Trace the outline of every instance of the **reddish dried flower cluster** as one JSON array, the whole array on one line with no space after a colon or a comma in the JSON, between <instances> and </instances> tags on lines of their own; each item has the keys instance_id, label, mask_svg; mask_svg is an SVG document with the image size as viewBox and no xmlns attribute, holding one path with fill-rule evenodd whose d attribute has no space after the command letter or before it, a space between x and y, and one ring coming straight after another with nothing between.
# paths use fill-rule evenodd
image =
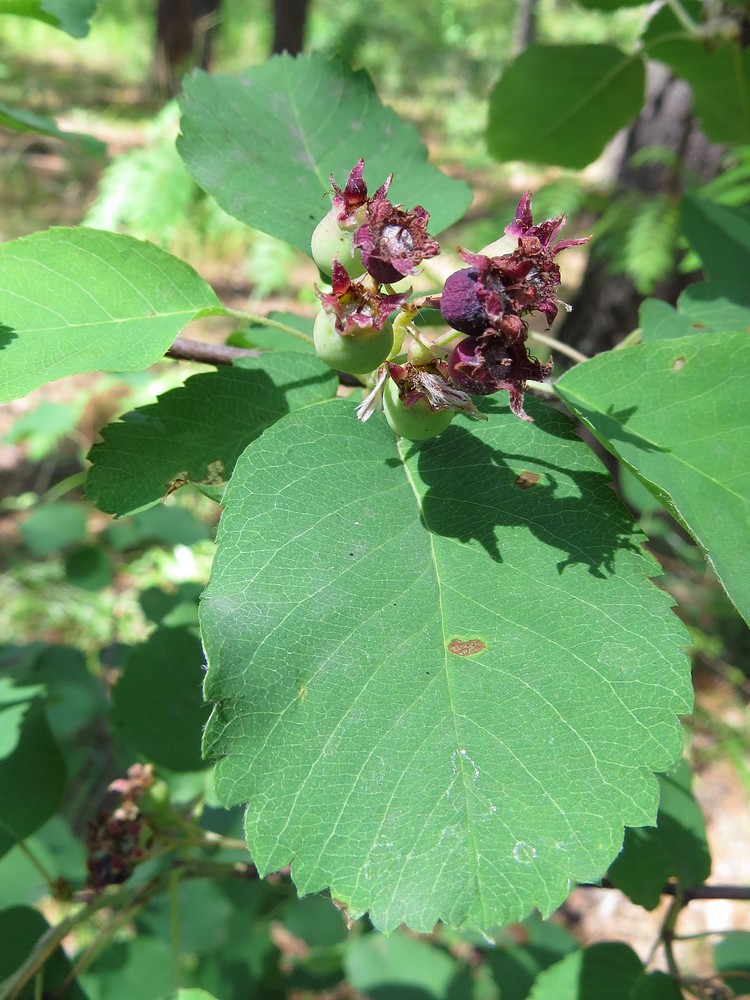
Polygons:
<instances>
[{"instance_id":1,"label":"reddish dried flower cluster","mask_svg":"<svg viewBox=\"0 0 750 1000\"><path fill-rule=\"evenodd\" d=\"M354 225L353 245L360 249L362 262L368 273L380 284L389 284L406 276L416 274L419 263L440 253L439 243L426 232L430 214L420 205L409 211L389 201L387 197L393 178L392 173L370 198L363 179L364 159L360 158L350 173L344 189L339 188L331 174L331 184L334 191L333 205L340 225L347 228Z\"/></svg>"},{"instance_id":2,"label":"reddish dried flower cluster","mask_svg":"<svg viewBox=\"0 0 750 1000\"><path fill-rule=\"evenodd\" d=\"M422 341L412 323L406 303L411 293L397 294L386 286L416 272L419 264L441 252L439 245L427 232L428 212L419 205L410 211L387 200L393 174L369 197L363 177L364 159L358 160L342 189L331 176L334 207L313 235L313 253L321 268L332 275L332 292L317 291L328 325L315 321L315 345L319 356L333 367L358 374L379 368L373 390L357 411L364 421L381 405L387 382L391 423L395 383L398 405L411 411L416 406L423 415L448 410L481 417L469 396L508 391L511 410L519 419L530 420L523 407L523 395L528 381L543 381L552 368L529 355L526 346L529 313L539 312L551 323L558 313L560 274L555 258L559 251L587 240L557 240L565 220L564 214L534 225L529 192L523 195L505 235L516 246L508 253L493 255L458 251L466 265L448 278L441 295L427 300L439 304L445 323L466 337L451 350ZM391 317L397 311L399 338L407 328L414 342L407 352L405 364L399 363L400 338L395 346L389 334ZM368 344L355 349L355 342L367 340ZM340 337L350 345L342 349Z\"/></svg>"},{"instance_id":3,"label":"reddish dried flower cluster","mask_svg":"<svg viewBox=\"0 0 750 1000\"><path fill-rule=\"evenodd\" d=\"M343 336L355 335L358 330L375 328L381 330L391 313L400 307L408 299L408 294L381 294L370 282L353 280L338 260L334 260L332 266L332 291L328 294L317 289L317 294L325 311L335 317L335 326L338 333Z\"/></svg>"},{"instance_id":4,"label":"reddish dried flower cluster","mask_svg":"<svg viewBox=\"0 0 750 1000\"><path fill-rule=\"evenodd\" d=\"M136 800L153 785L153 765L134 764L128 771L128 777L111 782L110 790L119 793L122 797L119 806L111 812L102 810L89 825L86 842L87 854L88 887L96 892L111 884L120 884L128 879L152 842L154 834L150 823L141 816Z\"/></svg>"},{"instance_id":5,"label":"reddish dried flower cluster","mask_svg":"<svg viewBox=\"0 0 750 1000\"><path fill-rule=\"evenodd\" d=\"M453 351L448 361L449 377L455 386L473 395L486 395L502 390L508 391L511 410L519 419L530 420L523 407L523 394L528 380L542 381L551 373L551 364L543 364L529 355L525 345L529 327L523 316L540 311L550 324L556 316L560 302L556 297L561 273L553 258L564 248L585 243L586 239L553 242L565 222L564 214L534 226L531 211L531 195L527 192L520 200L514 219L504 232L517 239L517 249L504 255L491 257L462 250L459 255L469 265L447 278L440 302L441 313L449 326L468 336Z\"/></svg>"}]
</instances>

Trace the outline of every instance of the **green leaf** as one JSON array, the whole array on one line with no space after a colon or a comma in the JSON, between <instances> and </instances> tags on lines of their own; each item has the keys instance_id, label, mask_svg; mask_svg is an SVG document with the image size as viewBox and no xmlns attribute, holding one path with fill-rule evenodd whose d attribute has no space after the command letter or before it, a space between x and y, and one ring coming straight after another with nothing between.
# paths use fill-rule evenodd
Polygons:
<instances>
[{"instance_id":1,"label":"green leaf","mask_svg":"<svg viewBox=\"0 0 750 1000\"><path fill-rule=\"evenodd\" d=\"M310 255L311 232L329 209L330 173L341 187L360 156L366 160L365 177L371 194L393 172L392 199L410 207L421 204L431 213L430 232L437 233L461 218L472 200L466 183L450 179L427 162L427 150L412 126L404 124L392 110L381 105L368 76L363 71L353 72L340 61L329 61L320 55L292 57L284 53L235 77L196 72L185 78L181 105L183 116L178 149L195 179L227 212L256 229L282 239Z\"/></svg>"},{"instance_id":2,"label":"green leaf","mask_svg":"<svg viewBox=\"0 0 750 1000\"><path fill-rule=\"evenodd\" d=\"M57 450L64 439L74 434L83 409L78 403L66 403L42 400L39 404L16 419L10 429L0 440L13 444L24 443L26 456L33 462L38 462Z\"/></svg>"},{"instance_id":3,"label":"green leaf","mask_svg":"<svg viewBox=\"0 0 750 1000\"><path fill-rule=\"evenodd\" d=\"M0 402L11 400L46 382L72 374L102 369L132 372L149 366L163 355L185 324L200 316L224 312L214 292L191 267L152 245L128 237L95 230L55 228L0 245L0 321L17 333L0 354Z\"/></svg>"},{"instance_id":4,"label":"green leaf","mask_svg":"<svg viewBox=\"0 0 750 1000\"><path fill-rule=\"evenodd\" d=\"M734 42L715 42L708 46L702 37L672 38L647 44L647 53L650 58L666 63L675 75L687 81L692 91L694 112L708 138L715 143L745 144L750 142L750 51Z\"/></svg>"},{"instance_id":5,"label":"green leaf","mask_svg":"<svg viewBox=\"0 0 750 1000\"><path fill-rule=\"evenodd\" d=\"M291 902L284 916L283 924L290 933L304 941L309 946L315 948L330 948L347 939L347 930L342 914L334 905L329 897L321 895L311 895L300 899L296 899Z\"/></svg>"},{"instance_id":6,"label":"green leaf","mask_svg":"<svg viewBox=\"0 0 750 1000\"><path fill-rule=\"evenodd\" d=\"M174 991L175 982L179 977L179 970L175 969L174 954L170 940L141 935L129 940L116 942L99 955L79 978L91 1000L152 1000L156 997L170 996Z\"/></svg>"},{"instance_id":7,"label":"green leaf","mask_svg":"<svg viewBox=\"0 0 750 1000\"><path fill-rule=\"evenodd\" d=\"M89 32L89 20L97 5L97 0L0 0L0 14L12 14L39 20L61 29L75 38L84 38Z\"/></svg>"},{"instance_id":8,"label":"green leaf","mask_svg":"<svg viewBox=\"0 0 750 1000\"><path fill-rule=\"evenodd\" d=\"M750 209L743 206L726 207L704 199L694 191L688 190L681 199L680 207L682 228L693 249L699 254L707 278L724 282L745 282L750 262Z\"/></svg>"},{"instance_id":9,"label":"green leaf","mask_svg":"<svg viewBox=\"0 0 750 1000\"><path fill-rule=\"evenodd\" d=\"M100 720L105 713L107 703L101 681L93 675L87 667L84 656L79 650L65 646L47 645L39 650L33 658L10 668L17 683L42 685L46 692L46 715L55 736L63 742L71 742L71 737Z\"/></svg>"},{"instance_id":10,"label":"green leaf","mask_svg":"<svg viewBox=\"0 0 750 1000\"><path fill-rule=\"evenodd\" d=\"M145 547L156 544L172 547L179 545L193 545L212 536L212 532L209 526L184 507L158 505L109 526L103 534L106 541L116 549L122 550Z\"/></svg>"},{"instance_id":11,"label":"green leaf","mask_svg":"<svg viewBox=\"0 0 750 1000\"><path fill-rule=\"evenodd\" d=\"M703 815L691 792L691 771L683 761L672 775L660 775L660 803L656 827L631 830L626 832L623 852L609 868L609 877L613 884L627 894L632 902L651 910L660 903L662 886L670 876L676 876L680 885L684 888L701 884L710 874L711 862Z\"/></svg>"},{"instance_id":12,"label":"green leaf","mask_svg":"<svg viewBox=\"0 0 750 1000\"><path fill-rule=\"evenodd\" d=\"M642 963L634 951L627 945L620 943L603 943L573 952L541 974L529 996L531 1000L681 1000L682 994L678 985L674 980L662 973L646 974Z\"/></svg>"},{"instance_id":13,"label":"green leaf","mask_svg":"<svg viewBox=\"0 0 750 1000\"><path fill-rule=\"evenodd\" d=\"M750 932L744 931L736 931L725 934L714 948L714 958L717 970L727 985L739 996L745 996L749 993L750 971ZM730 973L737 973L733 977Z\"/></svg>"},{"instance_id":14,"label":"green leaf","mask_svg":"<svg viewBox=\"0 0 750 1000\"><path fill-rule=\"evenodd\" d=\"M0 953L0 983L19 969L42 936L50 930L49 925L41 913L29 906L13 906L0 911L0 939L3 943ZM36 987L43 988L45 996L56 996L72 972L72 965L62 946L57 946L42 967L40 980L32 981L18 994L19 1000L31 1000L39 995ZM75 980L64 992L65 1000L87 1000L87 995Z\"/></svg>"},{"instance_id":15,"label":"green leaf","mask_svg":"<svg viewBox=\"0 0 750 1000\"><path fill-rule=\"evenodd\" d=\"M105 143L90 135L62 130L58 128L53 120L44 116L0 102L0 126L16 131L31 131L65 141L95 157L104 157L107 147ZM2 13L2 6L3 0L0 0L0 13Z\"/></svg>"},{"instance_id":16,"label":"green leaf","mask_svg":"<svg viewBox=\"0 0 750 1000\"><path fill-rule=\"evenodd\" d=\"M397 933L389 937L378 934L372 934L350 939L346 952L345 967L348 980L355 989L364 993L372 1000L446 1000L450 997L463 994L450 993L452 982L460 969L455 958L423 941Z\"/></svg>"},{"instance_id":17,"label":"green leaf","mask_svg":"<svg viewBox=\"0 0 750 1000\"><path fill-rule=\"evenodd\" d=\"M2 711L3 725L0 731L0 759L6 759L17 747L21 736L24 720L35 700L44 694L44 688L40 686L15 686L11 677L0 677L0 710Z\"/></svg>"},{"instance_id":18,"label":"green leaf","mask_svg":"<svg viewBox=\"0 0 750 1000\"><path fill-rule=\"evenodd\" d=\"M526 160L578 169L584 167L597 158L609 140L639 113L644 99L645 72L641 58L627 55L610 45L577 45L555 46L531 45L508 66L491 94L487 138L490 154L497 160ZM554 88L554 100L550 96L550 87Z\"/></svg>"},{"instance_id":19,"label":"green leaf","mask_svg":"<svg viewBox=\"0 0 750 1000\"><path fill-rule=\"evenodd\" d=\"M223 1000L229 997L248 998L272 998L288 996L288 991L280 986L279 953L271 942L269 934L269 913L278 913L280 900L289 895L289 887L260 880L248 881L225 881L219 886L232 905L230 915L222 928L222 945L212 953L200 956L193 980Z\"/></svg>"},{"instance_id":20,"label":"green leaf","mask_svg":"<svg viewBox=\"0 0 750 1000\"><path fill-rule=\"evenodd\" d=\"M66 581L70 584L89 591L97 591L109 585L113 580L115 573L114 567L107 552L96 544L78 546L66 554L64 564Z\"/></svg>"},{"instance_id":21,"label":"green leaf","mask_svg":"<svg viewBox=\"0 0 750 1000\"><path fill-rule=\"evenodd\" d=\"M33 555L43 557L69 546L82 542L86 536L86 514L82 505L63 501L40 505L34 508L21 526L21 534L25 544Z\"/></svg>"},{"instance_id":22,"label":"green leaf","mask_svg":"<svg viewBox=\"0 0 750 1000\"><path fill-rule=\"evenodd\" d=\"M368 909L376 926L388 931L402 922L426 931L438 920L487 928L524 915L534 906L549 913L567 894L571 880L599 877L621 846L624 826L654 822L658 786L649 771L669 768L683 749L676 714L691 707L689 672L680 647L687 639L665 596L643 578L657 567L640 549L628 515L609 489L608 477L564 415L531 403L537 424L518 421L504 408L470 432L458 424L423 446L398 445L382 419L358 425L350 401L336 400L288 415L244 451L227 488L212 577L202 603L202 629L209 664L205 696L216 703L204 740L207 754L224 758L217 765L217 792L225 805L248 802L247 835L252 856L263 873L292 862L292 876L303 894L327 887L356 914ZM523 472L540 475L536 485L523 489Z\"/></svg>"},{"instance_id":23,"label":"green leaf","mask_svg":"<svg viewBox=\"0 0 750 1000\"><path fill-rule=\"evenodd\" d=\"M45 690L40 687L27 688L14 687L6 677L0 680L0 733L3 733L3 756L0 760L0 857L40 827L58 808L64 790L66 771L62 755L48 724L39 695ZM35 782L33 795L25 794L30 776L43 775L45 780ZM12 743L9 747L7 734L11 734Z\"/></svg>"},{"instance_id":24,"label":"green leaf","mask_svg":"<svg viewBox=\"0 0 750 1000\"><path fill-rule=\"evenodd\" d=\"M677 17L672 6L667 3L658 8L652 8L654 12L641 36L644 44L650 44L660 40L665 40L665 37L685 36L686 29ZM695 23L699 23L704 14L704 8L702 0L681 0L681 8Z\"/></svg>"},{"instance_id":25,"label":"green leaf","mask_svg":"<svg viewBox=\"0 0 750 1000\"><path fill-rule=\"evenodd\" d=\"M560 395L607 448L623 461L686 527L706 553L718 577L741 614L750 621L750 434L745 416L750 410L750 342L746 334L707 334L642 345L635 348L603 354L570 370L555 384Z\"/></svg>"},{"instance_id":26,"label":"green leaf","mask_svg":"<svg viewBox=\"0 0 750 1000\"><path fill-rule=\"evenodd\" d=\"M183 608L189 607L197 609L197 602L202 589L201 584L192 582L184 582L171 586L169 590L153 586L141 592L138 599L144 614L149 620L158 624L164 623L171 627L175 627L170 620L173 615L180 614Z\"/></svg>"},{"instance_id":27,"label":"green leaf","mask_svg":"<svg viewBox=\"0 0 750 1000\"><path fill-rule=\"evenodd\" d=\"M217 469L220 480L230 479L235 462L246 446L267 428L289 411L335 396L338 383L335 373L313 355L295 352L275 352L261 359L242 358L232 367L190 377L184 385L160 396L158 402L132 411L102 430L103 443L94 445L88 457L93 464L86 481L86 496L102 510L119 515L134 513L159 502L170 489L170 483L206 480Z\"/></svg>"},{"instance_id":28,"label":"green leaf","mask_svg":"<svg viewBox=\"0 0 750 1000\"><path fill-rule=\"evenodd\" d=\"M521 924L512 925L500 935L495 948L487 949L483 956L495 982L500 989L502 1000L526 1000L539 973L579 947L578 942L563 926L552 921L544 921L534 914Z\"/></svg>"},{"instance_id":29,"label":"green leaf","mask_svg":"<svg viewBox=\"0 0 750 1000\"><path fill-rule=\"evenodd\" d=\"M746 282L729 284L721 282L692 283L681 295L678 302L679 311L689 318L694 327L705 333L746 333L750 327L750 289Z\"/></svg>"},{"instance_id":30,"label":"green leaf","mask_svg":"<svg viewBox=\"0 0 750 1000\"><path fill-rule=\"evenodd\" d=\"M164 940L175 939L180 953L192 956L222 948L226 935L226 925L232 917L232 905L222 890L219 877L198 880L181 880L171 894L163 893L150 900L148 905L137 914L136 921L137 933L153 936ZM177 907L179 918L175 927L175 907Z\"/></svg>"},{"instance_id":31,"label":"green leaf","mask_svg":"<svg viewBox=\"0 0 750 1000\"><path fill-rule=\"evenodd\" d=\"M86 864L85 849L80 836L75 836L66 821L59 816L54 816L32 836L26 838L24 845L13 848L0 861L0 909L22 903L32 905L49 896L50 887L42 871L48 874L51 879L64 879L75 884L82 884L86 877Z\"/></svg>"},{"instance_id":32,"label":"green leaf","mask_svg":"<svg viewBox=\"0 0 750 1000\"><path fill-rule=\"evenodd\" d=\"M639 316L639 325L642 331L642 338L644 343L650 343L675 337L683 337L693 333L705 332L699 327L694 327L689 317L680 313L673 307L664 301L653 299L647 299L640 305Z\"/></svg>"},{"instance_id":33,"label":"green leaf","mask_svg":"<svg viewBox=\"0 0 750 1000\"><path fill-rule=\"evenodd\" d=\"M127 660L125 670L113 690L112 720L119 737L156 764L175 771L194 771L207 766L200 753L201 734L208 715L201 694L203 656L200 643L189 630L159 627L141 646L134 647Z\"/></svg>"}]
</instances>

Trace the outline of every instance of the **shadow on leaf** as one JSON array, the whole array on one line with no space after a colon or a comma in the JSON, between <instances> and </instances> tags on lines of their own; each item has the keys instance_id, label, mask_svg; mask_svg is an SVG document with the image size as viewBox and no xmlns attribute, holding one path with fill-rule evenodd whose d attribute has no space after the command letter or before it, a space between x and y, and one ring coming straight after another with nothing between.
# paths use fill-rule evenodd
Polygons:
<instances>
[{"instance_id":1,"label":"shadow on leaf","mask_svg":"<svg viewBox=\"0 0 750 1000\"><path fill-rule=\"evenodd\" d=\"M631 537L633 526L631 519L610 488L610 478L606 472L576 471L524 454L500 452L463 428L454 427L440 437L439 446L420 447L418 457L419 475L428 488L422 507L424 523L433 532L463 542L478 541L495 561L503 562L503 555L498 545L497 529L515 527L528 530L542 542L562 552L565 556L557 563L560 574L568 567L579 563L587 566L590 573L601 578L614 572L614 555L621 548L638 549ZM520 472L508 464L522 462L528 471Z\"/></svg>"}]
</instances>

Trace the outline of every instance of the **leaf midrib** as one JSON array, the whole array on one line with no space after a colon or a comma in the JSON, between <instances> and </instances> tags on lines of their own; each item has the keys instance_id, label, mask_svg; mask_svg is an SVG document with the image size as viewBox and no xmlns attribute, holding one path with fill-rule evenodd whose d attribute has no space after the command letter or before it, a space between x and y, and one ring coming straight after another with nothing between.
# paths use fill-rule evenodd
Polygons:
<instances>
[{"instance_id":1,"label":"leaf midrib","mask_svg":"<svg viewBox=\"0 0 750 1000\"><path fill-rule=\"evenodd\" d=\"M435 544L435 535L429 524L424 512L422 498L408 463L404 448L404 438L398 438L397 447L407 481L413 492L420 517L429 537L430 550L437 588L440 627L442 635L443 663L445 674L445 685L448 697L451 721L454 731L456 752L462 749L456 721L457 713L454 707L454 698L451 684L447 650L448 637L445 630L445 617L443 607L443 586L439 570ZM464 801L466 824L470 831L471 843L470 845L473 877L477 899L483 907L483 897L482 886L476 861L478 854L474 826L471 820L471 811L469 803L469 790L465 779L464 766L459 764Z\"/></svg>"}]
</instances>

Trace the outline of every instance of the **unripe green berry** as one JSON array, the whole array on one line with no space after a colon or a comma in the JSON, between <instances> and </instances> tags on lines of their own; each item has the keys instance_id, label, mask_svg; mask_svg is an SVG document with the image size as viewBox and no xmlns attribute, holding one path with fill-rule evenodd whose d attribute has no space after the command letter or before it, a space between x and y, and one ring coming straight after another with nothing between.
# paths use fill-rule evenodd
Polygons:
<instances>
[{"instance_id":1,"label":"unripe green berry","mask_svg":"<svg viewBox=\"0 0 750 1000\"><path fill-rule=\"evenodd\" d=\"M312 235L311 244L312 255L319 269L326 275L331 276L333 259L337 258L351 277L357 277L363 274L365 269L362 263L360 249L353 247L354 228L342 228L338 222L336 209L332 209L317 225Z\"/></svg>"},{"instance_id":2,"label":"unripe green berry","mask_svg":"<svg viewBox=\"0 0 750 1000\"><path fill-rule=\"evenodd\" d=\"M390 354L393 344L393 335L392 324L388 320L380 330L374 327L359 329L349 335L340 335L335 326L335 316L321 309L316 318L313 331L314 346L318 357L331 367L337 370L354 374L365 374L377 368Z\"/></svg>"},{"instance_id":3,"label":"unripe green berry","mask_svg":"<svg viewBox=\"0 0 750 1000\"><path fill-rule=\"evenodd\" d=\"M420 399L410 407L405 407L399 395L399 388L390 377L385 384L383 394L384 410L387 422L393 431L398 435L412 441L425 440L436 436L446 429L452 421L455 412L453 409L431 410L426 400Z\"/></svg>"}]
</instances>

